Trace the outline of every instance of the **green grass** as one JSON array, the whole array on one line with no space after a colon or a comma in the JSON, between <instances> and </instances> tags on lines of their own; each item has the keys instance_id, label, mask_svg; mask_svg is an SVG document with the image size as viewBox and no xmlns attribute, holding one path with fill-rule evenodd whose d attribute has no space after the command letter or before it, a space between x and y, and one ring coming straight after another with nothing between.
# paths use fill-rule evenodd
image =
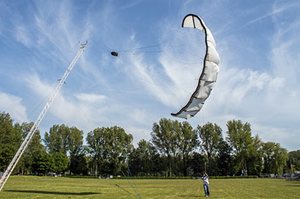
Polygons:
<instances>
[{"instance_id":1,"label":"green grass","mask_svg":"<svg viewBox=\"0 0 300 199\"><path fill-rule=\"evenodd\" d=\"M39 198L92 198L115 199L137 199L139 194L142 199L187 199L204 198L203 194L202 181L194 179L176 179L172 180L146 179L141 180L133 179L128 180L124 179L106 179L84 178L50 177L18 176L11 176L0 194L0 199L28 198L32 199ZM240 199L255 198L259 199L264 198L277 199L290 198L300 198L300 181L288 181L281 179L210 179L211 198L225 198Z\"/></svg>"}]
</instances>

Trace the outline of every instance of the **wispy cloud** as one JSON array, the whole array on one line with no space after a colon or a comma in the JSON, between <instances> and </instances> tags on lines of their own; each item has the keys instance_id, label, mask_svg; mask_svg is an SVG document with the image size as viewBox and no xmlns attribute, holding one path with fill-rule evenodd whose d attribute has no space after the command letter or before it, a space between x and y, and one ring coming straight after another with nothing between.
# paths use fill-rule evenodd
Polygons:
<instances>
[{"instance_id":1,"label":"wispy cloud","mask_svg":"<svg viewBox=\"0 0 300 199\"><path fill-rule=\"evenodd\" d=\"M36 7L39 9L35 12L34 19L36 30L37 37L41 38L39 48L43 48L51 46L55 49L51 51L53 58L64 61L64 62L69 61L70 57L72 56L78 45L78 42L87 40L86 38L90 32L90 27L88 23L84 24L78 22L76 25L73 20L74 13L72 13L72 4L68 1L64 1L63 3L47 2L42 6L40 4Z\"/></svg>"},{"instance_id":2,"label":"wispy cloud","mask_svg":"<svg viewBox=\"0 0 300 199\"><path fill-rule=\"evenodd\" d=\"M0 110L9 113L11 116L13 118L18 122L20 123L29 121L26 112L26 108L24 104L23 105L22 100L20 97L5 93L1 92L0 93Z\"/></svg>"},{"instance_id":3,"label":"wispy cloud","mask_svg":"<svg viewBox=\"0 0 300 199\"><path fill-rule=\"evenodd\" d=\"M120 8L123 9L128 9L138 5L139 4L144 0L136 0L138 1L130 2L126 2L126 5Z\"/></svg>"},{"instance_id":4,"label":"wispy cloud","mask_svg":"<svg viewBox=\"0 0 300 199\"><path fill-rule=\"evenodd\" d=\"M88 131L91 127L95 127L101 120L100 115L102 115L105 110L108 105L106 101L107 97L103 95L98 95L94 93L75 93L71 96L64 96L63 89L53 104L49 111L53 115L61 121L65 122L70 125L78 125L78 127ZM26 80L29 87L41 98L49 97L54 92L54 87L46 82L42 81L37 75L27 76Z\"/></svg>"},{"instance_id":5,"label":"wispy cloud","mask_svg":"<svg viewBox=\"0 0 300 199\"><path fill-rule=\"evenodd\" d=\"M107 97L103 95L94 94L84 93L80 93L75 95L77 99L80 99L78 100L83 101L89 103L98 103L107 99Z\"/></svg>"},{"instance_id":6,"label":"wispy cloud","mask_svg":"<svg viewBox=\"0 0 300 199\"><path fill-rule=\"evenodd\" d=\"M290 8L294 8L295 6L299 6L299 2L295 1L291 3L289 2L288 2L282 5L277 5L279 4L274 3L272 7L270 7L270 12L266 13L251 20L246 23L241 27L239 28L244 28L248 26L258 22L264 19L271 17L271 18L277 15L289 10Z\"/></svg>"},{"instance_id":7,"label":"wispy cloud","mask_svg":"<svg viewBox=\"0 0 300 199\"><path fill-rule=\"evenodd\" d=\"M172 101L171 100L172 96L169 96L167 91L172 91L172 90L171 86L169 86L155 75L155 72L152 65L144 61L142 56L139 56L135 54L130 56L130 62L132 63L131 66L133 66L129 72L129 73L133 74L135 79L141 83L149 92L162 102L167 105L174 105Z\"/></svg>"},{"instance_id":8,"label":"wispy cloud","mask_svg":"<svg viewBox=\"0 0 300 199\"><path fill-rule=\"evenodd\" d=\"M29 35L29 33L28 33L26 28L24 26L20 25L21 26L17 26L15 30L16 40L21 43L25 46L27 47L31 47L32 45L32 40Z\"/></svg>"}]
</instances>

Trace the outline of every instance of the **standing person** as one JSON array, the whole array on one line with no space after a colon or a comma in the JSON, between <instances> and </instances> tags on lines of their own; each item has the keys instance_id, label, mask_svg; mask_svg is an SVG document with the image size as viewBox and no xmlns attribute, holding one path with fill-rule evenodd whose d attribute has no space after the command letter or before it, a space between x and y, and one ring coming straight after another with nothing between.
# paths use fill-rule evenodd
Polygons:
<instances>
[{"instance_id":1,"label":"standing person","mask_svg":"<svg viewBox=\"0 0 300 199\"><path fill-rule=\"evenodd\" d=\"M210 193L209 188L209 179L207 174L206 171L203 175L202 179L203 181L203 185L205 196L205 197L209 197Z\"/></svg>"}]
</instances>

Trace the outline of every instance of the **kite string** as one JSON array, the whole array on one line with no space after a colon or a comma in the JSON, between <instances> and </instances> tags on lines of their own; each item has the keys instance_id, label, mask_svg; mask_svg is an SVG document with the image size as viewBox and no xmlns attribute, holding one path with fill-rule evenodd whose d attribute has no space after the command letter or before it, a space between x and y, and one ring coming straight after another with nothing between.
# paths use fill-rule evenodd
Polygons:
<instances>
[{"instance_id":1,"label":"kite string","mask_svg":"<svg viewBox=\"0 0 300 199\"><path fill-rule=\"evenodd\" d=\"M123 171L121 171L126 180L126 181L131 187L133 191L134 191L137 198L138 199L142 199L142 198L140 194L136 189L136 185L132 182L129 181L128 177L132 175L130 175L130 170L128 166L128 172L127 170L128 174L129 175L125 175Z\"/></svg>"},{"instance_id":2,"label":"kite string","mask_svg":"<svg viewBox=\"0 0 300 199\"><path fill-rule=\"evenodd\" d=\"M163 40L163 41L152 44L146 45L141 45L140 47L136 47L123 49L117 50L117 52L121 52L128 53L138 51L138 50L143 52L150 53L155 52L159 52L163 51L161 49L162 44L164 44L168 42L168 40ZM113 49L111 48L107 48L111 50Z\"/></svg>"},{"instance_id":3,"label":"kite string","mask_svg":"<svg viewBox=\"0 0 300 199\"><path fill-rule=\"evenodd\" d=\"M162 43L156 43L158 44L154 44L140 47L132 48L125 49L123 50L119 50L119 52L129 52L139 50L147 49L151 49L160 48L161 44Z\"/></svg>"},{"instance_id":4,"label":"kite string","mask_svg":"<svg viewBox=\"0 0 300 199\"><path fill-rule=\"evenodd\" d=\"M127 193L127 194L131 196L132 195L136 195L134 193L130 192L124 188L119 185L120 184L115 184L115 186L116 186Z\"/></svg>"}]
</instances>

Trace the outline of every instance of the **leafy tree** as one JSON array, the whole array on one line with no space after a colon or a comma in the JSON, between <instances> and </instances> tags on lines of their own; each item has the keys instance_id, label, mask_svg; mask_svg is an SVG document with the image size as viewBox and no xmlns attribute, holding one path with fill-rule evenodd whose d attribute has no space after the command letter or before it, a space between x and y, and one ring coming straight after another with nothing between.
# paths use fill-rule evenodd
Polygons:
<instances>
[{"instance_id":1,"label":"leafy tree","mask_svg":"<svg viewBox=\"0 0 300 199\"><path fill-rule=\"evenodd\" d=\"M189 157L190 155L197 146L198 141L197 139L197 135L196 131L194 131L191 125L187 122L182 122L184 123L180 123L180 129L178 137L178 141L177 141L180 158L182 162L183 166L183 173L185 177L187 175L188 167L188 163Z\"/></svg>"},{"instance_id":2,"label":"leafy tree","mask_svg":"<svg viewBox=\"0 0 300 199\"><path fill-rule=\"evenodd\" d=\"M71 162L70 166L70 170L72 174L79 175L87 175L88 173L88 165L87 158L83 152L82 154L74 155L70 157L70 162Z\"/></svg>"},{"instance_id":3,"label":"leafy tree","mask_svg":"<svg viewBox=\"0 0 300 199\"><path fill-rule=\"evenodd\" d=\"M275 173L274 164L274 152L276 147L276 143L272 142L268 142L263 144L263 150L264 166L264 173Z\"/></svg>"},{"instance_id":4,"label":"leafy tree","mask_svg":"<svg viewBox=\"0 0 300 199\"><path fill-rule=\"evenodd\" d=\"M68 151L70 154L70 156L74 156L79 155L83 153L83 131L82 131L75 127L71 127L70 129L69 127L68 145Z\"/></svg>"},{"instance_id":5,"label":"leafy tree","mask_svg":"<svg viewBox=\"0 0 300 199\"><path fill-rule=\"evenodd\" d=\"M69 138L70 133L70 129L66 126L64 124L62 125L55 125L51 127L49 133L47 132L45 133L45 137L44 141L47 148L50 154L55 153L62 153L66 155L67 155Z\"/></svg>"},{"instance_id":6,"label":"leafy tree","mask_svg":"<svg viewBox=\"0 0 300 199\"><path fill-rule=\"evenodd\" d=\"M202 176L203 172L204 170L205 172L205 166L204 164L206 157L202 154L195 152L193 152L190 156L190 157L188 161L188 174L191 175L198 176Z\"/></svg>"},{"instance_id":7,"label":"leafy tree","mask_svg":"<svg viewBox=\"0 0 300 199\"><path fill-rule=\"evenodd\" d=\"M131 152L129 158L129 170L131 173L131 175L142 175L140 176L149 175L154 175L160 171L160 162L159 155L157 151L151 142L147 142L147 141L143 139L138 143L138 147Z\"/></svg>"},{"instance_id":8,"label":"leafy tree","mask_svg":"<svg viewBox=\"0 0 300 199\"><path fill-rule=\"evenodd\" d=\"M233 159L231 155L232 151L232 149L226 141L222 140L219 144L218 147L217 157L218 175L224 175L222 176L232 175L233 173L232 164L233 166Z\"/></svg>"},{"instance_id":9,"label":"leafy tree","mask_svg":"<svg viewBox=\"0 0 300 199\"><path fill-rule=\"evenodd\" d=\"M42 141L41 139L40 132L38 131L36 131L31 140L20 160L17 166L18 170L19 168L19 173L24 174L29 174L33 173L32 166L34 160L36 160L46 152L44 147L41 142ZM33 125L33 123L23 123L17 127L21 130L23 139L24 140L30 130Z\"/></svg>"},{"instance_id":10,"label":"leafy tree","mask_svg":"<svg viewBox=\"0 0 300 199\"><path fill-rule=\"evenodd\" d=\"M85 151L83 145L83 131L80 130L75 127L71 127L70 129L69 127L68 146L68 152L70 155L70 172L74 174L86 174L87 172L87 164L85 156Z\"/></svg>"},{"instance_id":11,"label":"leafy tree","mask_svg":"<svg viewBox=\"0 0 300 199\"><path fill-rule=\"evenodd\" d=\"M90 152L93 157L96 166L95 171L96 174L111 174L116 175L122 173L122 168L125 168L127 164L126 163L127 157L133 147L132 144L132 139L133 139L131 134L127 134L124 129L116 126L108 128L98 128L88 133L87 140L88 145L90 148Z\"/></svg>"},{"instance_id":12,"label":"leafy tree","mask_svg":"<svg viewBox=\"0 0 300 199\"><path fill-rule=\"evenodd\" d=\"M64 153L60 152L55 152L51 154L50 159L51 157L51 162L50 169L51 171L57 174L61 174L65 172L68 168L69 159L68 158Z\"/></svg>"},{"instance_id":13,"label":"leafy tree","mask_svg":"<svg viewBox=\"0 0 300 199\"><path fill-rule=\"evenodd\" d=\"M263 144L263 149L264 167L264 171L265 173L269 173L281 175L283 173L283 169L286 164L286 162L288 159L288 154L286 149L280 147L280 144L272 142L268 142Z\"/></svg>"},{"instance_id":14,"label":"leafy tree","mask_svg":"<svg viewBox=\"0 0 300 199\"><path fill-rule=\"evenodd\" d=\"M251 128L249 123L243 123L239 120L232 120L227 122L227 126L228 130L227 132L228 136L227 135L227 140L232 148L235 160L234 159L235 165L235 172L243 174L247 174L247 158L248 160L250 150L249 149L252 143Z\"/></svg>"},{"instance_id":15,"label":"leafy tree","mask_svg":"<svg viewBox=\"0 0 300 199\"><path fill-rule=\"evenodd\" d=\"M38 175L45 175L51 171L51 167L53 163L50 155L44 151L45 152L39 153L33 157L32 166L32 173Z\"/></svg>"},{"instance_id":16,"label":"leafy tree","mask_svg":"<svg viewBox=\"0 0 300 199\"><path fill-rule=\"evenodd\" d=\"M215 163L217 155L219 143L223 140L222 135L222 129L216 124L208 123L202 126L197 126L196 130L199 136L200 140L200 149L204 152L205 156L207 159L207 164L205 170L207 170L210 174L211 175L216 175L217 173L217 169Z\"/></svg>"},{"instance_id":17,"label":"leafy tree","mask_svg":"<svg viewBox=\"0 0 300 199\"><path fill-rule=\"evenodd\" d=\"M70 154L71 155L76 155L80 153L82 149L83 141L83 131L82 131L75 127L71 127L71 128L63 124L61 125L54 125L54 126L50 128L50 131L45 133L45 144L47 148L50 153L57 152L61 152L65 154L66 155Z\"/></svg>"},{"instance_id":18,"label":"leafy tree","mask_svg":"<svg viewBox=\"0 0 300 199\"><path fill-rule=\"evenodd\" d=\"M13 121L9 114L7 113L2 112L1 114L0 112L0 171L4 171L7 167L14 156L16 152L20 146L22 138L22 136L21 132L19 128L16 128L19 126L14 126Z\"/></svg>"},{"instance_id":19,"label":"leafy tree","mask_svg":"<svg viewBox=\"0 0 300 199\"><path fill-rule=\"evenodd\" d=\"M298 151L293 151L289 152L288 157L289 155L289 162L288 160L290 167L289 169L293 172L292 173L296 170L299 171L300 169L300 150L296 150Z\"/></svg>"},{"instance_id":20,"label":"leafy tree","mask_svg":"<svg viewBox=\"0 0 300 199\"><path fill-rule=\"evenodd\" d=\"M248 170L248 174L251 175L261 175L261 174L263 170L263 160L262 162L263 156L263 151L262 146L263 144L257 134L253 139L252 137L252 141L249 147L249 154L247 158L247 163L246 163Z\"/></svg>"},{"instance_id":21,"label":"leafy tree","mask_svg":"<svg viewBox=\"0 0 300 199\"><path fill-rule=\"evenodd\" d=\"M47 132L46 131L45 138L45 143L48 150L50 154L54 154L61 153L65 155L66 157L69 156L70 160L70 172L75 174L79 174L83 172L86 173L84 164L79 164L79 160L80 160L84 161L83 157L85 154L84 155L83 144L83 131L82 131L75 127L69 127L63 124L61 125L55 125L50 129L49 133ZM81 168L76 168L79 166L84 166Z\"/></svg>"},{"instance_id":22,"label":"leafy tree","mask_svg":"<svg viewBox=\"0 0 300 199\"><path fill-rule=\"evenodd\" d=\"M168 176L172 176L172 167L174 168L175 161L174 160L178 152L178 138L181 130L180 123L177 121L172 121L172 120L164 118L160 120L158 124L156 123L153 124L152 133L151 132L152 138L152 142L161 154L166 156L167 158L167 164L168 169L167 174Z\"/></svg>"},{"instance_id":23,"label":"leafy tree","mask_svg":"<svg viewBox=\"0 0 300 199\"><path fill-rule=\"evenodd\" d=\"M287 150L279 146L281 145L278 143L278 146L275 151L275 174L280 175L282 175L284 167L285 167L286 163L286 162L288 159L288 154Z\"/></svg>"}]
</instances>

